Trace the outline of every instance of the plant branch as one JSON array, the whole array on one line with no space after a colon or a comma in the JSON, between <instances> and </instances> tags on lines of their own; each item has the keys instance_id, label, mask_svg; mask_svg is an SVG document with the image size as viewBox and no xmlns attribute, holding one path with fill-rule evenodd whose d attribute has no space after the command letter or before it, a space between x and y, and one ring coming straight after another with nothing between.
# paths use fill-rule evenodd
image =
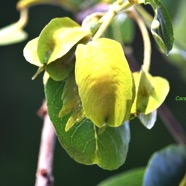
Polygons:
<instances>
[{"instance_id":1,"label":"plant branch","mask_svg":"<svg viewBox=\"0 0 186 186\"><path fill-rule=\"evenodd\" d=\"M136 22L141 32L143 40L144 46L144 54L143 67L142 65L143 70L147 71L148 72L150 68L151 58L151 43L148 31L145 24L143 20L138 14L134 8L132 8L128 11L130 16L135 19Z\"/></svg>"},{"instance_id":2,"label":"plant branch","mask_svg":"<svg viewBox=\"0 0 186 186\"><path fill-rule=\"evenodd\" d=\"M174 116L166 105L165 103L158 109L158 113L161 119L166 127L177 143L182 144L186 144L186 134L185 132Z\"/></svg>"},{"instance_id":3,"label":"plant branch","mask_svg":"<svg viewBox=\"0 0 186 186\"><path fill-rule=\"evenodd\" d=\"M44 120L43 128L42 131L40 147L39 154L37 171L36 176L36 181L35 186L53 186L54 180L52 173L53 163L54 148L56 139L55 131L53 126L48 115L46 106L46 102L44 102L38 113L38 115L43 116Z\"/></svg>"},{"instance_id":4,"label":"plant branch","mask_svg":"<svg viewBox=\"0 0 186 186\"><path fill-rule=\"evenodd\" d=\"M97 39L100 38L108 27L110 23L116 14L114 11L110 10L100 19L99 23L100 22L103 22L98 30L94 36L93 39Z\"/></svg>"},{"instance_id":5,"label":"plant branch","mask_svg":"<svg viewBox=\"0 0 186 186\"><path fill-rule=\"evenodd\" d=\"M123 3L123 1L121 0L117 0L116 2L109 6L108 10L105 14L99 21L99 22L101 25L100 27L94 36L93 39L97 39L100 38L108 27L115 16L117 14L122 11L129 9L131 6L135 4L133 1L127 1Z\"/></svg>"}]
</instances>

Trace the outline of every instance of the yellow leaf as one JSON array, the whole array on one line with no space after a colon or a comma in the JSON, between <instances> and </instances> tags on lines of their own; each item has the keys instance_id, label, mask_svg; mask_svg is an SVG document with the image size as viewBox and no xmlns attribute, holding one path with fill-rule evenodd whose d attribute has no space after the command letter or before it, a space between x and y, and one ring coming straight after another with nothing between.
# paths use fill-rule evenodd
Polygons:
<instances>
[{"instance_id":1,"label":"yellow leaf","mask_svg":"<svg viewBox=\"0 0 186 186\"><path fill-rule=\"evenodd\" d=\"M130 112L133 100L133 85L132 76L126 59L122 48L120 44L116 41L104 38L101 38L90 42L86 45L81 44L77 45L76 56L75 75L79 93L84 111L85 114L96 126L101 127L108 125L112 127L116 127L122 125L124 121L129 120Z\"/></svg>"},{"instance_id":2,"label":"yellow leaf","mask_svg":"<svg viewBox=\"0 0 186 186\"><path fill-rule=\"evenodd\" d=\"M24 46L23 54L26 60L32 64L41 67L39 66L43 66L43 64L41 64L37 53L37 49L38 39L40 38L36 37L38 38L33 39L27 43L25 47Z\"/></svg>"},{"instance_id":3,"label":"yellow leaf","mask_svg":"<svg viewBox=\"0 0 186 186\"><path fill-rule=\"evenodd\" d=\"M169 84L167 80L161 77L154 77L149 74L149 73L142 71L138 72L136 72L133 74L135 83L136 91L136 95L132 108L131 113L133 114L137 114L137 115L141 113L145 114L145 115L150 113L157 109L163 102L168 94L169 90Z\"/></svg>"}]
</instances>

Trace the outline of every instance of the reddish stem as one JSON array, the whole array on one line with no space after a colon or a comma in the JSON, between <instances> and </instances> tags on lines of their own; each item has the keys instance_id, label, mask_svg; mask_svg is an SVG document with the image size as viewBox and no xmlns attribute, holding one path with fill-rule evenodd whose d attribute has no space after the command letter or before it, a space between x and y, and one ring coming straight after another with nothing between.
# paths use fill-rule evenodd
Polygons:
<instances>
[{"instance_id":1,"label":"reddish stem","mask_svg":"<svg viewBox=\"0 0 186 186\"><path fill-rule=\"evenodd\" d=\"M36 176L36 181L35 186L53 186L54 180L52 173L53 165L53 160L54 150L56 138L55 131L53 126L47 113L46 105L45 101L38 113L38 115L43 116L44 120L44 121L41 138L40 149L39 154L37 171Z\"/></svg>"}]
</instances>

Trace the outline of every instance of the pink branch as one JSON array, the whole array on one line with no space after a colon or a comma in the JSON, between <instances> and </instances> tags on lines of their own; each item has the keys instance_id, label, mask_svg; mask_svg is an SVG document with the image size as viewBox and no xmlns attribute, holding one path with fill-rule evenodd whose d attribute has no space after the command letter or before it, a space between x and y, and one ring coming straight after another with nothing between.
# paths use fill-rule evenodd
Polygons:
<instances>
[{"instance_id":1,"label":"pink branch","mask_svg":"<svg viewBox=\"0 0 186 186\"><path fill-rule=\"evenodd\" d=\"M44 122L42 132L40 147L38 162L38 164L36 176L36 181L35 186L52 186L54 182L54 179L52 174L53 162L54 149L56 138L55 131L53 126L47 113L46 105L45 101L38 113L38 115L43 116L44 120Z\"/></svg>"},{"instance_id":2,"label":"pink branch","mask_svg":"<svg viewBox=\"0 0 186 186\"><path fill-rule=\"evenodd\" d=\"M159 115L161 119L166 127L177 143L182 144L186 144L186 134L182 127L181 126L178 122L177 120L166 105L165 102L158 110Z\"/></svg>"}]
</instances>

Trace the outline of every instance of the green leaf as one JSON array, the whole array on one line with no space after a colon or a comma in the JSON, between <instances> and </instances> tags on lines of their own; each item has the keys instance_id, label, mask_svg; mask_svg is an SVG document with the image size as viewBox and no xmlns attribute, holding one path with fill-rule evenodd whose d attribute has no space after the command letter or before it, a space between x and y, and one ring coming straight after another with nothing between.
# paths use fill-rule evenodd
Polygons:
<instances>
[{"instance_id":1,"label":"green leaf","mask_svg":"<svg viewBox=\"0 0 186 186\"><path fill-rule=\"evenodd\" d=\"M136 91L136 96L133 104L132 107L131 113L134 114L138 115L141 113L146 115L154 111L162 104L166 97L169 91L169 84L167 80L161 77L154 77L149 74L149 73L142 71L138 72L136 72L133 74L135 83Z\"/></svg>"},{"instance_id":2,"label":"green leaf","mask_svg":"<svg viewBox=\"0 0 186 186\"><path fill-rule=\"evenodd\" d=\"M47 73L49 74L51 78L57 81L61 81L67 78L74 68L75 64L75 60L74 49L72 51L72 48L69 52L62 57L54 61L54 62L47 65L46 68Z\"/></svg>"},{"instance_id":3,"label":"green leaf","mask_svg":"<svg viewBox=\"0 0 186 186\"><path fill-rule=\"evenodd\" d=\"M186 0L181 0L177 1L177 3L174 2L176 1L165 0L161 0L161 1L165 6L168 11L171 18L172 19L179 10L178 9L178 8L180 4L180 2L184 1Z\"/></svg>"},{"instance_id":4,"label":"green leaf","mask_svg":"<svg viewBox=\"0 0 186 186\"><path fill-rule=\"evenodd\" d=\"M37 53L38 37L28 42L25 47L23 51L24 56L26 60L32 64L37 66L42 67L43 71L45 69L49 76L55 80L57 81L61 81L68 77L68 76L70 73L74 68L74 63L75 57L74 53L75 49L73 48L66 54L62 57L58 59L57 58L54 62L47 65L45 65L41 64ZM35 76L34 74L34 78L39 74L37 71ZM39 69L40 71L40 68Z\"/></svg>"},{"instance_id":5,"label":"green leaf","mask_svg":"<svg viewBox=\"0 0 186 186\"><path fill-rule=\"evenodd\" d=\"M14 23L10 25L0 29L0 46L6 45L13 44L20 42L26 39L27 37L27 33L23 30L17 27L17 23Z\"/></svg>"},{"instance_id":6,"label":"green leaf","mask_svg":"<svg viewBox=\"0 0 186 186\"><path fill-rule=\"evenodd\" d=\"M122 173L118 175L113 176L105 180L98 184L98 186L142 186L143 181L143 177L145 170L145 168L138 168Z\"/></svg>"},{"instance_id":7,"label":"green leaf","mask_svg":"<svg viewBox=\"0 0 186 186\"><path fill-rule=\"evenodd\" d=\"M153 21L151 25L151 31L154 37L154 38L162 51L167 54L169 53L172 48L174 40L173 35L173 30L171 20L169 15L166 9L162 3L158 0L145 0L145 4L150 4L152 7L155 13Z\"/></svg>"},{"instance_id":8,"label":"green leaf","mask_svg":"<svg viewBox=\"0 0 186 186\"><path fill-rule=\"evenodd\" d=\"M95 127L92 122L88 119L84 118L81 122L77 122L73 127L68 130L68 132L65 132L65 126L70 116L70 113L63 118L59 118L58 115L62 107L62 103L61 96L63 92L64 88L65 82L60 82L49 79L46 85L45 89L48 111L51 120L54 126L59 140L62 146L73 159L80 163L87 164L87 165L96 164L104 169L112 170L116 169L122 165L125 161L127 154L130 137L130 132L128 122L117 128L113 128L107 127L100 129Z\"/></svg>"},{"instance_id":9,"label":"green leaf","mask_svg":"<svg viewBox=\"0 0 186 186\"><path fill-rule=\"evenodd\" d=\"M141 122L147 129L151 129L154 125L157 119L157 110L154 111L146 115L142 113L141 114L140 113L138 117Z\"/></svg>"},{"instance_id":10,"label":"green leaf","mask_svg":"<svg viewBox=\"0 0 186 186\"><path fill-rule=\"evenodd\" d=\"M56 18L50 21L45 27L40 34L38 43L37 50L40 61L40 63L45 64L43 63L48 64L63 56L69 52L72 48L74 46L81 40L86 37L90 36L90 33L88 33L81 28L78 24L66 16L65 18Z\"/></svg>"},{"instance_id":11,"label":"green leaf","mask_svg":"<svg viewBox=\"0 0 186 186\"><path fill-rule=\"evenodd\" d=\"M131 107L132 105L134 95L133 88L133 82L131 72L129 68L128 63L124 55L122 47L119 43L113 40L104 38L102 38L89 42L87 45L79 44L76 51L76 56L75 75L82 104L86 117L90 119L96 126L101 127L107 125L113 127L117 127L123 124L123 122L129 120Z\"/></svg>"},{"instance_id":12,"label":"green leaf","mask_svg":"<svg viewBox=\"0 0 186 186\"><path fill-rule=\"evenodd\" d=\"M144 186L177 186L182 180L186 172L186 146L182 145L171 145L167 147L160 151L155 153L151 158L148 164L148 166L145 173L144 180Z\"/></svg>"}]
</instances>

